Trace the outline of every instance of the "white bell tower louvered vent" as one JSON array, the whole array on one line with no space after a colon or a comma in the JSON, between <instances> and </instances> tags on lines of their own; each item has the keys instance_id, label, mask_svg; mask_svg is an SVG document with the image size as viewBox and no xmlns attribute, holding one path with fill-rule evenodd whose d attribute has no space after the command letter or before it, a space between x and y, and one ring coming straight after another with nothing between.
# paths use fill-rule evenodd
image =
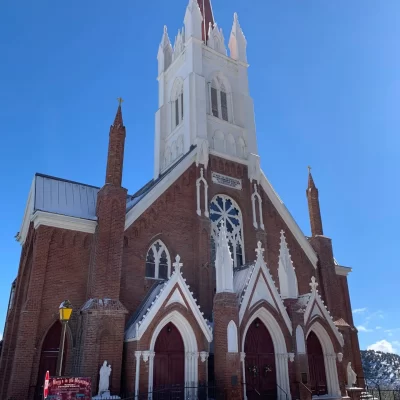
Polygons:
<instances>
[{"instance_id":1,"label":"white bell tower louvered vent","mask_svg":"<svg viewBox=\"0 0 400 400\"><path fill-rule=\"evenodd\" d=\"M177 31L173 46L165 26L159 48L158 58L159 108L156 114L155 135L155 156L154 175L155 179L176 162L194 146L201 149L204 154L213 154L245 164L253 164L258 152L256 140L253 101L249 93L246 47L247 43L235 12L227 51L223 31L215 21L210 0L189 0L184 17L184 26ZM201 157L203 165L208 162L208 157Z\"/></svg>"}]
</instances>

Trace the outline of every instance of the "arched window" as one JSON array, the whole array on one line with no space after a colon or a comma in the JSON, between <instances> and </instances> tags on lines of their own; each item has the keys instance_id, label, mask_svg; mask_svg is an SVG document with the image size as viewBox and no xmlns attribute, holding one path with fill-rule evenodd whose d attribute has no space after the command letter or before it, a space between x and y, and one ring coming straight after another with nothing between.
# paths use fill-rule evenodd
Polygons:
<instances>
[{"instance_id":1,"label":"arched window","mask_svg":"<svg viewBox=\"0 0 400 400\"><path fill-rule=\"evenodd\" d=\"M236 147L236 143L234 138L232 134L228 134L226 144L226 149L227 153L233 156L236 156L237 154Z\"/></svg>"},{"instance_id":2,"label":"arched window","mask_svg":"<svg viewBox=\"0 0 400 400\"><path fill-rule=\"evenodd\" d=\"M172 114L171 112L172 122L172 129L174 129L180 125L183 120L184 105L183 102L183 82L179 77L174 82L171 94L171 108Z\"/></svg>"},{"instance_id":3,"label":"arched window","mask_svg":"<svg viewBox=\"0 0 400 400\"><path fill-rule=\"evenodd\" d=\"M224 135L221 131L217 131L214 133L213 142L213 147L216 151L221 152L225 152L225 139Z\"/></svg>"},{"instance_id":4,"label":"arched window","mask_svg":"<svg viewBox=\"0 0 400 400\"><path fill-rule=\"evenodd\" d=\"M211 236L211 246L212 262L215 263L215 243L221 224L223 220L226 227L229 245L234 263L234 267L239 267L244 264L244 253L243 230L242 214L239 207L234 200L227 196L222 194L214 197L210 204Z\"/></svg>"},{"instance_id":5,"label":"arched window","mask_svg":"<svg viewBox=\"0 0 400 400\"><path fill-rule=\"evenodd\" d=\"M228 99L228 90L222 81L226 79L219 76L216 76L211 83L210 95L211 107L211 114L216 117L224 120L229 122Z\"/></svg>"},{"instance_id":6,"label":"arched window","mask_svg":"<svg viewBox=\"0 0 400 400\"><path fill-rule=\"evenodd\" d=\"M242 158L246 158L246 146L244 141L242 137L238 138L237 147L237 153L238 157Z\"/></svg>"},{"instance_id":7,"label":"arched window","mask_svg":"<svg viewBox=\"0 0 400 400\"><path fill-rule=\"evenodd\" d=\"M146 262L146 269L145 274L146 278L161 279L169 279L171 272L171 265L170 256L168 250L164 244L161 240L157 240L149 249L147 253Z\"/></svg>"}]
</instances>

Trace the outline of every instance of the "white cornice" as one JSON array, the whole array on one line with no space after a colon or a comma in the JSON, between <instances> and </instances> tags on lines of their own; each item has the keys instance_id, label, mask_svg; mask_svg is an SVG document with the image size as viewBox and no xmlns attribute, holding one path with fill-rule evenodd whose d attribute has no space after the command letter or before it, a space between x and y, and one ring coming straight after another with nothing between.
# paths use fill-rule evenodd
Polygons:
<instances>
[{"instance_id":1,"label":"white cornice","mask_svg":"<svg viewBox=\"0 0 400 400\"><path fill-rule=\"evenodd\" d=\"M348 276L348 274L352 272L352 268L348 267L341 266L339 265L335 265L335 269L336 275L347 276Z\"/></svg>"},{"instance_id":2,"label":"white cornice","mask_svg":"<svg viewBox=\"0 0 400 400\"><path fill-rule=\"evenodd\" d=\"M20 231L17 236L17 239L21 245L24 245L28 232L30 223L30 219L33 211L34 210L35 194L35 184L36 176L35 176L32 182L28 197L28 200L25 208L24 215L21 226Z\"/></svg>"},{"instance_id":3,"label":"white cornice","mask_svg":"<svg viewBox=\"0 0 400 400\"><path fill-rule=\"evenodd\" d=\"M152 189L126 214L125 225L125 230L129 228L143 212L151 206L173 183L195 162L197 151L196 149L179 163L170 173L166 176Z\"/></svg>"},{"instance_id":4,"label":"white cornice","mask_svg":"<svg viewBox=\"0 0 400 400\"><path fill-rule=\"evenodd\" d=\"M42 225L63 229L71 230L88 233L94 233L97 225L97 221L78 218L57 214L50 213L41 211L37 211L32 215L31 220L34 224L35 229Z\"/></svg>"},{"instance_id":5,"label":"white cornice","mask_svg":"<svg viewBox=\"0 0 400 400\"><path fill-rule=\"evenodd\" d=\"M290 230L292 234L293 234L316 270L317 266L317 256L312 247L288 210L282 201L279 197L266 177L263 171L261 169L261 185L264 190L271 201Z\"/></svg>"}]
</instances>

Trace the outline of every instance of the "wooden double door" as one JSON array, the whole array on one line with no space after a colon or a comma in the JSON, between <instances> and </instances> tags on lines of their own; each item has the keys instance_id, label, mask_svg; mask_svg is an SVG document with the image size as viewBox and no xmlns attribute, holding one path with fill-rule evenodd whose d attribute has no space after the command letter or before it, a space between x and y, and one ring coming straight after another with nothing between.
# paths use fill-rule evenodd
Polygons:
<instances>
[{"instance_id":1,"label":"wooden double door","mask_svg":"<svg viewBox=\"0 0 400 400\"><path fill-rule=\"evenodd\" d=\"M177 393L173 398L180 398L178 392L182 392L182 399L184 394L185 378L184 370L185 366L185 354L183 341L179 331L174 324L170 323L163 328L158 337L155 344L154 374L153 381L153 390L156 392L169 392L173 391Z\"/></svg>"},{"instance_id":2,"label":"wooden double door","mask_svg":"<svg viewBox=\"0 0 400 400\"><path fill-rule=\"evenodd\" d=\"M258 317L251 325L248 330L246 336L244 350L246 355L245 360L246 386L246 392L248 400L258 399L276 399L277 393L275 354L272 339L268 330Z\"/></svg>"},{"instance_id":3,"label":"wooden double door","mask_svg":"<svg viewBox=\"0 0 400 400\"><path fill-rule=\"evenodd\" d=\"M52 327L49 330L43 342L42 347L38 376L35 397L35 399L42 399L43 392L43 388L45 376L46 371L49 371L50 376L56 376L57 363L58 361L62 326L60 322L56 321ZM64 347L64 354L63 361L62 374L64 373L65 369L66 360L68 352L68 342L66 339Z\"/></svg>"},{"instance_id":4,"label":"wooden double door","mask_svg":"<svg viewBox=\"0 0 400 400\"><path fill-rule=\"evenodd\" d=\"M319 340L315 333L311 332L307 339L307 349L309 369L310 384L313 395L323 395L328 393L327 388L327 381L326 376L324 356L322 348Z\"/></svg>"}]
</instances>

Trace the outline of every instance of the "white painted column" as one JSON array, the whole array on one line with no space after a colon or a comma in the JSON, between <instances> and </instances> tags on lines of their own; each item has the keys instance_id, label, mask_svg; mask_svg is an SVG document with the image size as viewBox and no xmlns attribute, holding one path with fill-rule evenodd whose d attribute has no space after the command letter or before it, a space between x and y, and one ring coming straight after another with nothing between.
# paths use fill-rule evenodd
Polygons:
<instances>
[{"instance_id":1,"label":"white painted column","mask_svg":"<svg viewBox=\"0 0 400 400\"><path fill-rule=\"evenodd\" d=\"M245 365L245 356L246 356L245 352L241 352L240 355L240 360L242 364L242 372L243 390L244 393L243 398L245 400L247 400L246 387L246 382Z\"/></svg>"},{"instance_id":2,"label":"white painted column","mask_svg":"<svg viewBox=\"0 0 400 400\"><path fill-rule=\"evenodd\" d=\"M262 204L262 200L260 195L258 193L258 197L259 209L260 225L260 228L263 230L265 230L265 227L263 221Z\"/></svg>"},{"instance_id":3,"label":"white painted column","mask_svg":"<svg viewBox=\"0 0 400 400\"><path fill-rule=\"evenodd\" d=\"M137 398L139 394L139 386L140 368L140 360L142 353L141 351L135 351L136 362L136 366L135 383L135 398Z\"/></svg>"},{"instance_id":4,"label":"white painted column","mask_svg":"<svg viewBox=\"0 0 400 400\"><path fill-rule=\"evenodd\" d=\"M154 362L155 352L153 351L145 351L141 354L143 354L143 359L146 363L149 359L149 372L148 385L149 399L152 399L153 384L154 368Z\"/></svg>"},{"instance_id":5,"label":"white painted column","mask_svg":"<svg viewBox=\"0 0 400 400\"><path fill-rule=\"evenodd\" d=\"M251 197L252 204L253 220L253 225L256 230L258 227L257 221L256 219L256 215L255 198L255 193L253 193Z\"/></svg>"},{"instance_id":6,"label":"white painted column","mask_svg":"<svg viewBox=\"0 0 400 400\"><path fill-rule=\"evenodd\" d=\"M328 393L335 396L341 396L340 388L338 380L337 368L336 363L336 354L324 354L325 365L326 375L327 379Z\"/></svg>"},{"instance_id":7,"label":"white painted column","mask_svg":"<svg viewBox=\"0 0 400 400\"><path fill-rule=\"evenodd\" d=\"M204 209L205 207L204 213L207 218L209 217L209 213L208 209L209 205L208 204L208 184L206 180L204 178Z\"/></svg>"},{"instance_id":8,"label":"white painted column","mask_svg":"<svg viewBox=\"0 0 400 400\"><path fill-rule=\"evenodd\" d=\"M200 180L197 180L196 185L197 202L197 209L196 211L198 216L201 216L200 198Z\"/></svg>"},{"instance_id":9,"label":"white painted column","mask_svg":"<svg viewBox=\"0 0 400 400\"><path fill-rule=\"evenodd\" d=\"M287 400L291 400L291 396L289 380L288 361L288 353L283 353L281 354L276 354L275 357L276 364L277 382L279 386L277 389L278 393L278 400L286 400L286 396L285 393L287 394ZM283 393L282 390L285 392Z\"/></svg>"}]
</instances>

